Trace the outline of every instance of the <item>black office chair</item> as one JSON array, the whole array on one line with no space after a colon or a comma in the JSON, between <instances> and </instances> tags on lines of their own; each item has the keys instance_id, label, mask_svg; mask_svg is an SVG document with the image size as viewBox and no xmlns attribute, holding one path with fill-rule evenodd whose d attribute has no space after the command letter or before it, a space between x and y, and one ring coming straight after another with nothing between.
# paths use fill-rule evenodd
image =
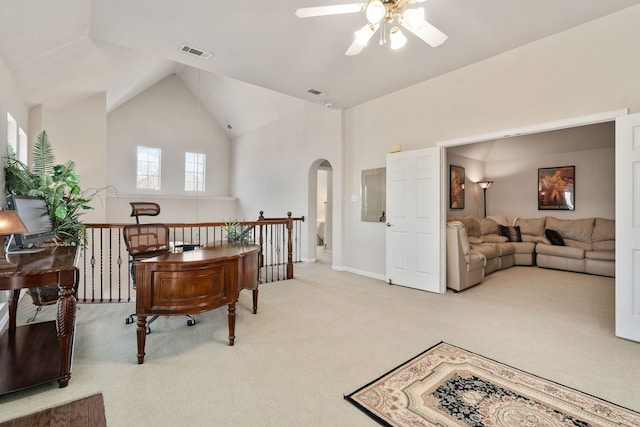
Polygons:
<instances>
[{"instance_id":1,"label":"black office chair","mask_svg":"<svg viewBox=\"0 0 640 427\"><path fill-rule=\"evenodd\" d=\"M147 202L130 202L132 210L131 216L136 218L136 224L127 225L123 227L123 235L126 247L130 257L130 272L133 283L133 288L136 289L136 265L138 261L165 254L170 253L170 236L169 227L165 224L158 223L146 224L140 224L139 220L139 216L157 216L160 212L160 207L157 203ZM194 326L196 322L194 315L188 315L187 326ZM156 320L159 316L155 315L147 323L147 334L151 333L150 324ZM130 324L134 322L135 312L127 317L125 323Z\"/></svg>"}]
</instances>

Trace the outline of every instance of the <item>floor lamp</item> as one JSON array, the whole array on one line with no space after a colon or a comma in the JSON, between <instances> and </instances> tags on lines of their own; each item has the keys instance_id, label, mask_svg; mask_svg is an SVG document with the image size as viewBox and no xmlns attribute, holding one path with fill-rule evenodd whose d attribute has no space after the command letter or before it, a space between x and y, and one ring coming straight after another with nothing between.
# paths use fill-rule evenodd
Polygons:
<instances>
[{"instance_id":1,"label":"floor lamp","mask_svg":"<svg viewBox=\"0 0 640 427\"><path fill-rule=\"evenodd\" d=\"M486 213L486 192L493 182L494 181L480 181L476 183L483 189L484 203L484 216L486 219L487 214Z\"/></svg>"}]
</instances>

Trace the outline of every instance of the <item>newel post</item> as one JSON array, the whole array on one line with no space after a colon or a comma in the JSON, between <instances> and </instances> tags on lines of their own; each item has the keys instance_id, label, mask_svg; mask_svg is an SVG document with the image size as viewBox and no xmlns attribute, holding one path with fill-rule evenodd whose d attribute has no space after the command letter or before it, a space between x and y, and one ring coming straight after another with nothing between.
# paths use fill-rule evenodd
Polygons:
<instances>
[{"instance_id":1,"label":"newel post","mask_svg":"<svg viewBox=\"0 0 640 427\"><path fill-rule=\"evenodd\" d=\"M260 249L259 260L259 268L262 268L264 265L263 238L263 232L264 224L261 224L259 228L259 245ZM263 213L265 212L261 211L260 210L258 221L264 221L265 219Z\"/></svg>"},{"instance_id":2,"label":"newel post","mask_svg":"<svg viewBox=\"0 0 640 427\"><path fill-rule=\"evenodd\" d=\"M288 249L287 272L287 279L293 279L294 275L293 256L293 239L292 235L293 229L293 224L292 213L288 211L287 216L287 225L288 245Z\"/></svg>"}]
</instances>

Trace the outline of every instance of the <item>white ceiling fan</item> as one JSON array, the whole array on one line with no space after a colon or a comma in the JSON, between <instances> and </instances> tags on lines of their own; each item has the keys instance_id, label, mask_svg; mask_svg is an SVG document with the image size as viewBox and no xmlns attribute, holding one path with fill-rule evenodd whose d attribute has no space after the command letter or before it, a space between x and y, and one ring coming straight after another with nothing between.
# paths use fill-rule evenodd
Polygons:
<instances>
[{"instance_id":1,"label":"white ceiling fan","mask_svg":"<svg viewBox=\"0 0 640 427\"><path fill-rule=\"evenodd\" d=\"M345 54L350 56L359 54L364 48L368 42L381 26L388 27L388 35L391 48L398 49L404 46L407 40L398 25L403 27L433 47L439 46L449 37L424 19L424 7L409 9L405 7L415 4L424 2L427 0L369 0L364 3L357 3L300 8L296 10L296 16L302 18L340 14L366 12L367 24L355 33L355 40ZM384 27L381 35L380 44L386 43L387 32Z\"/></svg>"}]
</instances>

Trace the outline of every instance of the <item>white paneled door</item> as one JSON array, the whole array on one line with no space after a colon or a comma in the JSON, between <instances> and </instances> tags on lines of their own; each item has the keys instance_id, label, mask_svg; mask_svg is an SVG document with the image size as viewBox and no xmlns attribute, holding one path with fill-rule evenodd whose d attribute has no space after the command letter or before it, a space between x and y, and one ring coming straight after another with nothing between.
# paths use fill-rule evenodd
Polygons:
<instances>
[{"instance_id":1,"label":"white paneled door","mask_svg":"<svg viewBox=\"0 0 640 427\"><path fill-rule=\"evenodd\" d=\"M419 150L387 154L387 184L386 193L387 197L386 260L386 278L390 283L442 294L445 290L444 283L440 276L441 265L440 200L441 189L440 147Z\"/></svg>"},{"instance_id":2,"label":"white paneled door","mask_svg":"<svg viewBox=\"0 0 640 427\"><path fill-rule=\"evenodd\" d=\"M640 113L616 118L616 280L616 336L623 338L640 342Z\"/></svg>"}]
</instances>

